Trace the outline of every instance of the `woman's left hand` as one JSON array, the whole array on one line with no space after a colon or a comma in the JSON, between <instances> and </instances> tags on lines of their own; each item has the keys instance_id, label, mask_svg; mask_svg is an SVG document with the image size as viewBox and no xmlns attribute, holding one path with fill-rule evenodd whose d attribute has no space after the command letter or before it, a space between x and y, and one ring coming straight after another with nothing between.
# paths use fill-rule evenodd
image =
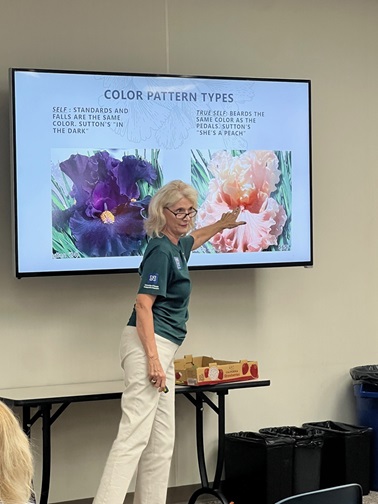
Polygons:
<instances>
[{"instance_id":1,"label":"woman's left hand","mask_svg":"<svg viewBox=\"0 0 378 504\"><path fill-rule=\"evenodd\" d=\"M160 359L156 356L157 357L148 357L148 374L150 383L161 392L165 390L166 384L166 375L160 363Z\"/></svg>"}]
</instances>

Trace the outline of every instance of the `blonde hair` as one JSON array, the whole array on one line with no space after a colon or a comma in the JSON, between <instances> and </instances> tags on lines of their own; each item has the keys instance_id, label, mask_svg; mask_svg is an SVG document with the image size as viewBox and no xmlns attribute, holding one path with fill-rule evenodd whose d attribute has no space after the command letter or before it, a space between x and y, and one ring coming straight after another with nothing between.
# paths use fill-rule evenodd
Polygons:
<instances>
[{"instance_id":1,"label":"blonde hair","mask_svg":"<svg viewBox=\"0 0 378 504\"><path fill-rule=\"evenodd\" d=\"M193 208L197 208L197 192L194 187L179 180L173 180L158 190L152 198L149 204L148 211L148 216L144 224L145 229L148 235L160 237L163 229L166 223L166 219L163 211L165 207L169 207L176 204L180 199L185 198L189 200L193 206ZM194 228L194 219L191 223L191 227Z\"/></svg>"},{"instance_id":2,"label":"blonde hair","mask_svg":"<svg viewBox=\"0 0 378 504\"><path fill-rule=\"evenodd\" d=\"M33 466L33 462L29 440L12 411L0 400L0 502L3 504L23 504L28 502L33 492L32 488Z\"/></svg>"}]
</instances>

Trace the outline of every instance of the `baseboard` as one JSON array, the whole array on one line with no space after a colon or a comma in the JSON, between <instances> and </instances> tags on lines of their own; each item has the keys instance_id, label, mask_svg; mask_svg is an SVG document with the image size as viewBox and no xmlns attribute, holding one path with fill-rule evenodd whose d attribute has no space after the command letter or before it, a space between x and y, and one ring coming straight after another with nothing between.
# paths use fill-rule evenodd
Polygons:
<instances>
[{"instance_id":1,"label":"baseboard","mask_svg":"<svg viewBox=\"0 0 378 504\"><path fill-rule=\"evenodd\" d=\"M191 496L201 485L196 484L194 485L189 485L178 487L172 487L168 489L167 498L166 504L175 504L183 502L187 502ZM59 504L92 504L93 500L93 497L89 498L71 501L67 501L56 503ZM133 500L133 493L129 493L126 497L124 504L132 504Z\"/></svg>"}]
</instances>

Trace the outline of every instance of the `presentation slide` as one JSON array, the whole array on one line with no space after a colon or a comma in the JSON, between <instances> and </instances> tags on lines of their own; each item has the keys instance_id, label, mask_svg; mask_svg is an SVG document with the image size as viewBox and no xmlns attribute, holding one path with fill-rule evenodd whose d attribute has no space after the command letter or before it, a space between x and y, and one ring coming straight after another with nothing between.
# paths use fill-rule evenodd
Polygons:
<instances>
[{"instance_id":1,"label":"presentation slide","mask_svg":"<svg viewBox=\"0 0 378 504\"><path fill-rule=\"evenodd\" d=\"M310 81L290 80L114 74L42 70L10 69L15 196L16 272L17 277L47 274L137 270L147 243L143 225L150 198L160 187L171 180L180 179L193 185L198 191L197 228L210 224L235 207L241 207L240 219L247 224L218 234L191 255L189 266L196 268L301 265L312 265Z\"/></svg>"}]
</instances>

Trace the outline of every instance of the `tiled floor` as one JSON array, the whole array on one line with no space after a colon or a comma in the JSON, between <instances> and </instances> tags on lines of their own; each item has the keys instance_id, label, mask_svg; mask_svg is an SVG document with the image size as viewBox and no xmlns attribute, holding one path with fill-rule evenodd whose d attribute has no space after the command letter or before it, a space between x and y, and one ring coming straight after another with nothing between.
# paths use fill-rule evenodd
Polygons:
<instances>
[{"instance_id":1,"label":"tiled floor","mask_svg":"<svg viewBox=\"0 0 378 504\"><path fill-rule=\"evenodd\" d=\"M374 491L375 492L371 491L369 494L363 497L363 503L366 504L378 504L378 492Z\"/></svg>"}]
</instances>

